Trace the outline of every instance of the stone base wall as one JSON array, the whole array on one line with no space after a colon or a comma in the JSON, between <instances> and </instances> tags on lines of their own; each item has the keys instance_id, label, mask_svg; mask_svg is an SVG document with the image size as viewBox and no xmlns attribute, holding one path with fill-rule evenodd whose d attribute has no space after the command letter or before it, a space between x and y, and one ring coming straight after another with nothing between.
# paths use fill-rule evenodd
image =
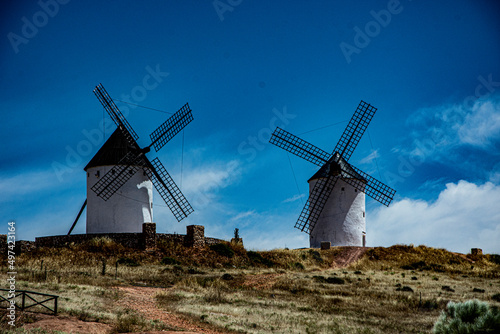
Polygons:
<instances>
[{"instance_id":1,"label":"stone base wall","mask_svg":"<svg viewBox=\"0 0 500 334\"><path fill-rule=\"evenodd\" d=\"M199 225L193 225L187 226L187 231L186 235L174 234L164 234L156 233L156 223L143 223L143 233L110 233L88 234L64 235L57 236L37 237L34 241L21 241L21 243L20 252L30 251L35 248L42 247L64 247L73 244L77 244L85 242L95 238L106 237L126 247L137 249L155 249L159 242L172 242L184 245L188 247L203 247L206 245L211 245L224 242L224 240L204 236L204 227ZM0 250L2 245L2 241L6 242L6 237L0 236Z\"/></svg>"},{"instance_id":2,"label":"stone base wall","mask_svg":"<svg viewBox=\"0 0 500 334\"><path fill-rule=\"evenodd\" d=\"M139 249L143 248L143 233L97 233L95 234L87 234L65 235L41 237L35 237L35 244L37 248L42 247L63 247L68 246L72 244L77 244L85 242L95 238L108 238L116 242L121 244L126 247Z\"/></svg>"}]
</instances>

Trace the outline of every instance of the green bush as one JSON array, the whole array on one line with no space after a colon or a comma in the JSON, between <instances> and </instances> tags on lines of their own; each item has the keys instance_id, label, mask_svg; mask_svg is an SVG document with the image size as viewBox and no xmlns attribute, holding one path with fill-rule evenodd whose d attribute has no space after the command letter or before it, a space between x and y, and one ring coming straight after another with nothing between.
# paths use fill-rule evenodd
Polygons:
<instances>
[{"instance_id":1,"label":"green bush","mask_svg":"<svg viewBox=\"0 0 500 334\"><path fill-rule=\"evenodd\" d=\"M223 243L219 243L219 244L212 245L211 244L210 249L214 251L219 255L231 258L234 256L234 251L228 245Z\"/></svg>"},{"instance_id":2,"label":"green bush","mask_svg":"<svg viewBox=\"0 0 500 334\"><path fill-rule=\"evenodd\" d=\"M498 308L490 308L488 303L477 300L470 300L462 303L449 302L446 310L442 312L435 324L433 330L434 334L463 334L486 333L500 333L500 312Z\"/></svg>"}]
</instances>

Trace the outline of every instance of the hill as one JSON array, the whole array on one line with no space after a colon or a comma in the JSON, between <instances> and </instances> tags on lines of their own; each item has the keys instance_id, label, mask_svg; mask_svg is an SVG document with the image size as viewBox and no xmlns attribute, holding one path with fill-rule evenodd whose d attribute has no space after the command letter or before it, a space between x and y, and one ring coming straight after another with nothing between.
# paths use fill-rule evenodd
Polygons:
<instances>
[{"instance_id":1,"label":"hill","mask_svg":"<svg viewBox=\"0 0 500 334\"><path fill-rule=\"evenodd\" d=\"M57 317L28 312L18 312L17 333L50 333L54 330L88 333L118 333L166 331L187 331L203 333L429 333L441 310L451 301L462 301L476 298L500 307L500 256L460 254L424 246L398 245L387 248L335 247L328 250L306 249L290 250L286 249L258 252L245 250L241 245L221 244L200 249L184 247L178 244L162 243L155 251L140 251L128 249L105 238L91 240L84 244L55 249L43 248L17 256L16 289L42 292L59 295L59 313ZM3 258L1 279L6 279L7 263ZM2 315L2 327L6 328L6 318Z\"/></svg>"}]
</instances>

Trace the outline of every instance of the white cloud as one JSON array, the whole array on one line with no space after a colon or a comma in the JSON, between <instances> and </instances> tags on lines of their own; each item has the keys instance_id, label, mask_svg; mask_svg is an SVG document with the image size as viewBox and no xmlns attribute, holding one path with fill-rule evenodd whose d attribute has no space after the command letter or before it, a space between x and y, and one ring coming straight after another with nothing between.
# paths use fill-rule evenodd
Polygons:
<instances>
[{"instance_id":1,"label":"white cloud","mask_svg":"<svg viewBox=\"0 0 500 334\"><path fill-rule=\"evenodd\" d=\"M294 202L306 196L304 195L306 194L297 194L292 197L286 199L281 202L284 203Z\"/></svg>"},{"instance_id":2,"label":"white cloud","mask_svg":"<svg viewBox=\"0 0 500 334\"><path fill-rule=\"evenodd\" d=\"M500 201L500 187L490 182L478 185L462 180L457 183L448 183L437 199L429 202L421 200L404 199L393 203L389 208L381 208L372 213L367 215L368 243L372 245L388 246L400 243L417 245L421 244L466 253L473 247L482 248L485 253L500 253L500 211L497 206Z\"/></svg>"},{"instance_id":3,"label":"white cloud","mask_svg":"<svg viewBox=\"0 0 500 334\"><path fill-rule=\"evenodd\" d=\"M487 101L477 101L470 112L466 114L462 124L459 125L458 130L458 135L461 143L482 147L486 147L490 145L492 141L500 137L500 101L485 100Z\"/></svg>"},{"instance_id":4,"label":"white cloud","mask_svg":"<svg viewBox=\"0 0 500 334\"><path fill-rule=\"evenodd\" d=\"M239 221L243 219L247 218L255 214L255 211L253 210L249 211L242 212L236 215L231 218L230 219L231 222L234 222Z\"/></svg>"},{"instance_id":5,"label":"white cloud","mask_svg":"<svg viewBox=\"0 0 500 334\"><path fill-rule=\"evenodd\" d=\"M360 164L368 164L372 162L372 161L376 159L380 156L378 152L378 150L374 150L367 156L362 159L361 158Z\"/></svg>"},{"instance_id":6,"label":"white cloud","mask_svg":"<svg viewBox=\"0 0 500 334\"><path fill-rule=\"evenodd\" d=\"M183 186L186 192L199 192L200 190L207 191L226 187L236 181L241 176L241 170L239 161L235 160L232 160L224 164L216 163L209 165L203 165L185 172L184 181Z\"/></svg>"},{"instance_id":7,"label":"white cloud","mask_svg":"<svg viewBox=\"0 0 500 334\"><path fill-rule=\"evenodd\" d=\"M412 130L410 135L413 139L412 148L409 152L411 156L421 159L431 158L438 160L442 158L449 160L453 154L453 149L467 145L479 149L488 149L500 139L500 94L475 100L472 106L468 106L465 102L460 104L450 104L420 109L407 120Z\"/></svg>"},{"instance_id":8,"label":"white cloud","mask_svg":"<svg viewBox=\"0 0 500 334\"><path fill-rule=\"evenodd\" d=\"M74 183L75 179L64 183L59 182L55 174L51 168L50 170L31 171L15 174L14 175L0 174L0 202L3 202L25 196L39 194L44 191L52 190L56 188L67 187Z\"/></svg>"}]
</instances>

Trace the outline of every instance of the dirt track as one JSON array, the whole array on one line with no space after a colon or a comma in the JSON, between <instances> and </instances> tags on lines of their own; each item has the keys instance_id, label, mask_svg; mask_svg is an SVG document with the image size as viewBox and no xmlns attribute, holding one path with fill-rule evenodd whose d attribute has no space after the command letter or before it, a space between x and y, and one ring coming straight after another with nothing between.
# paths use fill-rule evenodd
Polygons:
<instances>
[{"instance_id":1,"label":"dirt track","mask_svg":"<svg viewBox=\"0 0 500 334\"><path fill-rule=\"evenodd\" d=\"M333 268L341 268L346 267L353 263L357 261L364 255L366 251L370 249L369 247L360 247L351 246L347 247L342 247L341 254L337 255L333 264L332 265Z\"/></svg>"}]
</instances>

